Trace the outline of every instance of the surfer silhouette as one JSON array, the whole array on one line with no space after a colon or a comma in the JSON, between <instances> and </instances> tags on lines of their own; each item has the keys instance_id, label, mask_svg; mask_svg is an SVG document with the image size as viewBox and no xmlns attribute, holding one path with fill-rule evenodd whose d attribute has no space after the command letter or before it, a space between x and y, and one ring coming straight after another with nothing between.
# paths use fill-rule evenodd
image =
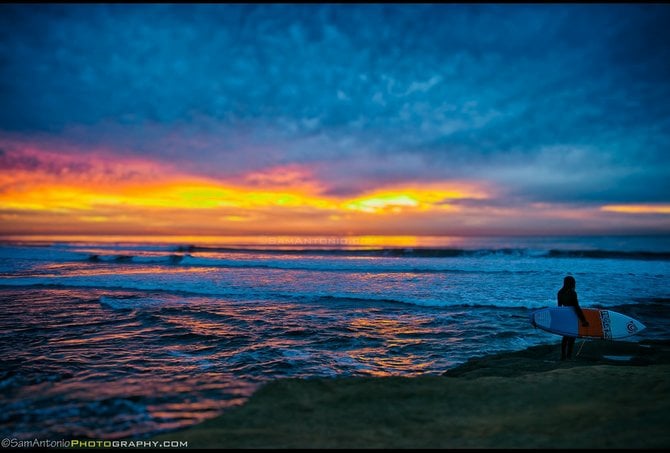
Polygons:
<instances>
[{"instance_id":1,"label":"surfer silhouette","mask_svg":"<svg viewBox=\"0 0 670 453\"><path fill-rule=\"evenodd\" d=\"M576 313L584 327L588 327L589 325L579 305L576 290L575 292L576 282L573 276L565 276L563 286L557 293L558 302L558 306L569 306L574 307ZM563 336L561 347L561 360L571 359L573 348L575 341L575 337L569 336Z\"/></svg>"}]
</instances>

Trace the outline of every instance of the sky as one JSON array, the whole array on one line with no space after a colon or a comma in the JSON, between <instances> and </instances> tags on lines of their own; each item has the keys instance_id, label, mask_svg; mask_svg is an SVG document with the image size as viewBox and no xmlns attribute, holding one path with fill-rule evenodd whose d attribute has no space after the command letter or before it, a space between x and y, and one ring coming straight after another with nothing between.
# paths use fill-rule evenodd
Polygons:
<instances>
[{"instance_id":1,"label":"sky","mask_svg":"<svg viewBox=\"0 0 670 453\"><path fill-rule=\"evenodd\" d=\"M0 14L0 234L351 235L480 235L670 234L670 26L670 5L493 4L241 5L236 4L2 5Z\"/></svg>"}]
</instances>

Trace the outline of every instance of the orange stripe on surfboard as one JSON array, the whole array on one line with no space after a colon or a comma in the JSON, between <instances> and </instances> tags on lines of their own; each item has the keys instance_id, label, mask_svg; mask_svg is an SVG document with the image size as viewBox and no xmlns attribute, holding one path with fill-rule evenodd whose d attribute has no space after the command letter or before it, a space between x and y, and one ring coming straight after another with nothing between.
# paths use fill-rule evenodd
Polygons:
<instances>
[{"instance_id":1,"label":"orange stripe on surfboard","mask_svg":"<svg viewBox=\"0 0 670 453\"><path fill-rule=\"evenodd\" d=\"M600 310L594 309L582 309L586 319L589 323L589 326L587 327L582 326L581 322L578 318L579 328L579 336L598 337L603 338L603 330L602 323L600 315Z\"/></svg>"}]
</instances>

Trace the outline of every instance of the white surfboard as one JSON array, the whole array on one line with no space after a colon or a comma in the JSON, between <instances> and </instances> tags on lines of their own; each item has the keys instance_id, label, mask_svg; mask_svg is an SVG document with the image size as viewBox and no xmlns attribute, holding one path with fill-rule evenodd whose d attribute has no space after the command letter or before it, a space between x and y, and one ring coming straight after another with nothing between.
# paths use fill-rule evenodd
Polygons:
<instances>
[{"instance_id":1,"label":"white surfboard","mask_svg":"<svg viewBox=\"0 0 670 453\"><path fill-rule=\"evenodd\" d=\"M533 311L530 315L530 321L532 325L548 332L560 335L584 338L593 338L617 340L635 335L647 327L639 321L626 315L611 310L583 308L582 310L589 324L588 328L583 326L573 307L553 307Z\"/></svg>"}]
</instances>

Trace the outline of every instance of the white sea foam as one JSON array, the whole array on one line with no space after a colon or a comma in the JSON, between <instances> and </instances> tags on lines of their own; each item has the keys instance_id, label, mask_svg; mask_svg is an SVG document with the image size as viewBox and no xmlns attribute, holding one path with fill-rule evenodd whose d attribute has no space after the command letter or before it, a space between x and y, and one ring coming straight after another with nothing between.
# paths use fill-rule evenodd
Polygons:
<instances>
[{"instance_id":1,"label":"white sea foam","mask_svg":"<svg viewBox=\"0 0 670 453\"><path fill-rule=\"evenodd\" d=\"M175 253L174 247L134 247L135 255L117 254L122 248L106 247L114 253L94 256L71 250L82 250L73 246L25 247L0 245L1 270L0 286L62 286L80 288L102 288L194 294L237 299L283 299L309 301L347 301L366 305L387 302L426 307L515 307L531 309L555 305L557 292L565 275L574 275L577 280L577 291L582 305L607 307L630 303L635 299L670 297L670 289L667 284L670 273L670 261L628 259L532 256L528 253L512 253L434 257L396 257L304 252L289 254L263 251L203 252Z\"/></svg>"}]
</instances>

